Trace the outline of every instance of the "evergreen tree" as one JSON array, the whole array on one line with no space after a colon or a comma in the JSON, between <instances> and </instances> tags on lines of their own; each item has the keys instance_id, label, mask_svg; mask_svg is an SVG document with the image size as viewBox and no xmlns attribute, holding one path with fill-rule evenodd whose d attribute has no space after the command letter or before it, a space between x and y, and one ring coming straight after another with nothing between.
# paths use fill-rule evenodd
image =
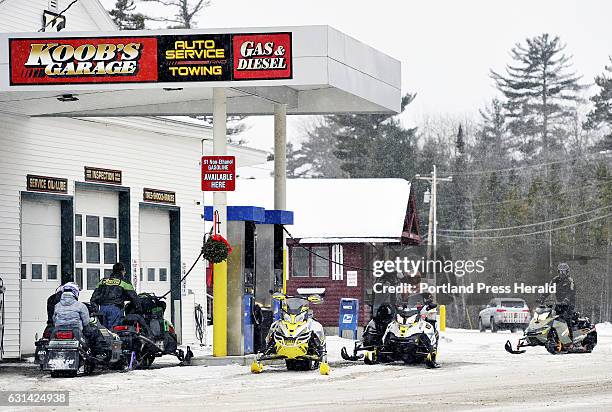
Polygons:
<instances>
[{"instance_id":1,"label":"evergreen tree","mask_svg":"<svg viewBox=\"0 0 612 412\"><path fill-rule=\"evenodd\" d=\"M133 0L117 0L113 9L108 12L119 29L120 30L140 30L145 29L145 17L142 13L134 13L135 7Z\"/></svg>"},{"instance_id":2,"label":"evergreen tree","mask_svg":"<svg viewBox=\"0 0 612 412\"><path fill-rule=\"evenodd\" d=\"M505 97L504 107L510 130L517 140L516 147L527 159L537 157L547 160L550 153L561 146L559 135L559 123L573 114L575 105L580 99L577 93L584 87L579 84L580 77L571 70L571 57L564 54L565 46L558 37L552 37L548 33L526 40L526 44L517 44L511 51L513 63L506 66L505 75L491 70L491 75L498 89Z\"/></svg>"},{"instance_id":3,"label":"evergreen tree","mask_svg":"<svg viewBox=\"0 0 612 412\"><path fill-rule=\"evenodd\" d=\"M341 168L341 163L334 153L336 150L336 134L338 130L338 125L324 118L318 120L306 130L306 139L295 153L294 161L294 167L301 171L300 175L306 177L329 178L337 178L346 177L346 173Z\"/></svg>"},{"instance_id":4,"label":"evergreen tree","mask_svg":"<svg viewBox=\"0 0 612 412\"><path fill-rule=\"evenodd\" d=\"M595 78L595 84L600 88L599 93L590 98L594 106L593 110L588 114L588 119L584 127L591 129L602 126L606 128L606 133L603 141L597 145L600 150L612 150L612 64L605 67L605 72ZM612 56L609 61L612 63Z\"/></svg>"},{"instance_id":5,"label":"evergreen tree","mask_svg":"<svg viewBox=\"0 0 612 412\"><path fill-rule=\"evenodd\" d=\"M335 134L337 142L334 154L342 161L341 168L350 177L400 177L411 178L414 173L412 161L414 153L413 145L416 132L415 128L407 129L403 128L398 120L391 114L343 114L326 116L326 120L338 130ZM402 98L401 111L414 99L415 95L408 94Z\"/></svg>"}]
</instances>

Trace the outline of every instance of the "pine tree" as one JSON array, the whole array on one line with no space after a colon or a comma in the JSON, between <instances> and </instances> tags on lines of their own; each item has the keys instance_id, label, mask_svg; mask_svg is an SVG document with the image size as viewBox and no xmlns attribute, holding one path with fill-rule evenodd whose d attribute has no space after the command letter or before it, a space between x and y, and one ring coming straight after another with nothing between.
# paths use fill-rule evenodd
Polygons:
<instances>
[{"instance_id":1,"label":"pine tree","mask_svg":"<svg viewBox=\"0 0 612 412\"><path fill-rule=\"evenodd\" d=\"M334 153L336 150L336 134L338 130L338 125L324 118L319 119L306 130L306 139L302 144L299 150L295 151L294 165L296 169L301 171L300 175L307 177L330 178L337 178L346 177L346 173L341 168L341 163Z\"/></svg>"},{"instance_id":2,"label":"pine tree","mask_svg":"<svg viewBox=\"0 0 612 412\"><path fill-rule=\"evenodd\" d=\"M133 0L117 0L114 9L108 11L119 30L140 30L145 29L145 16L140 13L134 13L135 7Z\"/></svg>"},{"instance_id":3,"label":"pine tree","mask_svg":"<svg viewBox=\"0 0 612 412\"><path fill-rule=\"evenodd\" d=\"M517 44L511 51L513 63L506 66L505 75L491 70L491 75L498 89L505 97L504 107L509 121L508 127L517 140L516 147L527 159L537 157L547 160L551 152L559 148L561 144L557 128L562 120L573 114L575 104L580 101L578 93L584 87L579 84L580 77L571 70L571 57L564 54L565 46L558 37L552 37L548 33L526 40L526 44Z\"/></svg>"},{"instance_id":4,"label":"pine tree","mask_svg":"<svg viewBox=\"0 0 612 412\"><path fill-rule=\"evenodd\" d=\"M410 178L409 169L414 173L411 161L413 153L413 144L416 132L415 128L407 129L403 128L398 120L392 114L378 114L372 115L356 114L326 115L326 120L337 128L336 136L337 144L334 154L341 162L341 168L350 177L403 177ZM406 94L402 100L401 111L414 99L415 95Z\"/></svg>"},{"instance_id":5,"label":"pine tree","mask_svg":"<svg viewBox=\"0 0 612 412\"><path fill-rule=\"evenodd\" d=\"M595 84L600 88L599 93L591 97L591 100L594 105L594 109L588 114L588 119L585 124L585 128L592 129L600 127L605 127L607 132L602 142L597 145L600 150L612 150L612 64L605 67L605 72L595 78ZM612 56L609 61L612 63Z\"/></svg>"}]
</instances>

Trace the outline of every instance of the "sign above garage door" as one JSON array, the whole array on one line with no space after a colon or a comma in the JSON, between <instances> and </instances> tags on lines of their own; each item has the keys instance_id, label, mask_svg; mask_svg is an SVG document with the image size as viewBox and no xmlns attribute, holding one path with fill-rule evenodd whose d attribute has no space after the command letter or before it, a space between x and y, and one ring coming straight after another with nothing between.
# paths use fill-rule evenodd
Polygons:
<instances>
[{"instance_id":1,"label":"sign above garage door","mask_svg":"<svg viewBox=\"0 0 612 412\"><path fill-rule=\"evenodd\" d=\"M81 84L172 82L209 82L216 81L292 79L292 41L290 32L278 33L200 34L123 37L9 38L9 58L10 85Z\"/></svg>"}]
</instances>

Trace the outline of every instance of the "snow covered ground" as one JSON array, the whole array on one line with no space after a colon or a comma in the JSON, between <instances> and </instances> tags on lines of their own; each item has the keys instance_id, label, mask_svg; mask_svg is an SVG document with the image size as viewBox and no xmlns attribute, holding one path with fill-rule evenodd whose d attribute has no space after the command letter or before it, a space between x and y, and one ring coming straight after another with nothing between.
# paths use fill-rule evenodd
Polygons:
<instances>
[{"instance_id":1,"label":"snow covered ground","mask_svg":"<svg viewBox=\"0 0 612 412\"><path fill-rule=\"evenodd\" d=\"M550 355L542 348L533 348L523 355L510 355L502 348L507 338L516 339L521 335L502 332L496 334L462 330L448 330L440 348L441 369L429 370L419 366L350 364L340 360L339 351L343 344L352 345L350 340L330 337L328 342L332 369L330 376L322 376L315 372L289 372L279 366L269 366L261 375L251 375L247 366L177 367L175 358L160 359L155 369L120 373L103 372L93 376L70 379L53 379L34 368L0 363L0 390L70 390L70 409L89 410L213 410L217 411L240 410L291 410L295 411L330 410L430 410L434 411L481 410L612 410L612 324L598 325L599 344L592 354Z\"/></svg>"}]
</instances>

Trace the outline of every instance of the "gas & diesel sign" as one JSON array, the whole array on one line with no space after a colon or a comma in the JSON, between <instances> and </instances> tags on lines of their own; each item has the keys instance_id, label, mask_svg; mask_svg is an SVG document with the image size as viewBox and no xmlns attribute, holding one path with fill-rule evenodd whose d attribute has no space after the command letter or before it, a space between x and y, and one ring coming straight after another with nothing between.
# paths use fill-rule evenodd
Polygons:
<instances>
[{"instance_id":1,"label":"gas & diesel sign","mask_svg":"<svg viewBox=\"0 0 612 412\"><path fill-rule=\"evenodd\" d=\"M10 68L10 84L14 86L23 85L121 83L215 81L281 79L292 79L291 33L257 33L253 34L205 34L88 38L9 38Z\"/></svg>"}]
</instances>

